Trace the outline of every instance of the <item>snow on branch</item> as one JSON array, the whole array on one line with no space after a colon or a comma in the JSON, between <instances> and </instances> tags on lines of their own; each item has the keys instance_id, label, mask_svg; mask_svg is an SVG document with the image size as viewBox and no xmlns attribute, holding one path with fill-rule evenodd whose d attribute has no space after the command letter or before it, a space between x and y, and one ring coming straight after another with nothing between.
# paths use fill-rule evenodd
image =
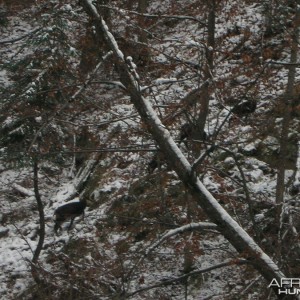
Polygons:
<instances>
[{"instance_id":1,"label":"snow on branch","mask_svg":"<svg viewBox=\"0 0 300 300\"><path fill-rule=\"evenodd\" d=\"M15 191L19 193L23 196L33 196L34 194L34 192L32 190L25 188L20 185L16 183L15 182L12 186Z\"/></svg>"},{"instance_id":2,"label":"snow on branch","mask_svg":"<svg viewBox=\"0 0 300 300\"><path fill-rule=\"evenodd\" d=\"M217 225L213 224L214 223L201 222L199 223L191 223L168 231L160 238L154 243L146 250L146 255L147 255L156 248L167 239L175 235L183 233L187 231L198 230L202 230L213 229L217 230L218 229Z\"/></svg>"}]
</instances>

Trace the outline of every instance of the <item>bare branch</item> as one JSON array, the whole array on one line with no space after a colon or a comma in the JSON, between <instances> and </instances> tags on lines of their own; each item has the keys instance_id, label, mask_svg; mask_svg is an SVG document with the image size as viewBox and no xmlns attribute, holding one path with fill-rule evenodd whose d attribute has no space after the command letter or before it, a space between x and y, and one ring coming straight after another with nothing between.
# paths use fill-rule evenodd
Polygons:
<instances>
[{"instance_id":1,"label":"bare branch","mask_svg":"<svg viewBox=\"0 0 300 300\"><path fill-rule=\"evenodd\" d=\"M159 239L149 247L146 251L146 255L147 255L156 248L167 239L175 235L183 233L187 231L199 230L203 230L212 229L218 230L218 226L212 223L202 222L199 223L191 223L168 231Z\"/></svg>"},{"instance_id":2,"label":"bare branch","mask_svg":"<svg viewBox=\"0 0 300 300\"><path fill-rule=\"evenodd\" d=\"M162 19L170 19L187 20L194 21L204 26L206 26L206 23L199 19L195 17L186 15L174 15L158 14L154 14L142 13L135 11L123 9L120 9L118 8L105 5L99 5L99 7L101 7L109 9L120 12L120 13L125 14L123 13L135 15L147 18Z\"/></svg>"},{"instance_id":3,"label":"bare branch","mask_svg":"<svg viewBox=\"0 0 300 300\"><path fill-rule=\"evenodd\" d=\"M228 266L245 264L250 263L246 260L230 260L219 264L202 269L196 270L180 276L174 278L164 279L160 281L149 286L144 287L126 295L126 298L130 298L136 294L152 289L164 286L166 286L174 284L174 283L183 281L189 277L199 275L205 273Z\"/></svg>"},{"instance_id":4,"label":"bare branch","mask_svg":"<svg viewBox=\"0 0 300 300\"><path fill-rule=\"evenodd\" d=\"M278 61L270 61L269 64L272 65L279 65L283 66L288 67L288 68L293 67L295 68L300 67L300 63L294 62L286 62L280 61L282 62Z\"/></svg>"},{"instance_id":5,"label":"bare branch","mask_svg":"<svg viewBox=\"0 0 300 300\"><path fill-rule=\"evenodd\" d=\"M32 35L37 32L41 30L43 28L38 28L24 35L13 39L0 41L0 45L3 44L7 44L16 42L21 40L27 37Z\"/></svg>"}]
</instances>

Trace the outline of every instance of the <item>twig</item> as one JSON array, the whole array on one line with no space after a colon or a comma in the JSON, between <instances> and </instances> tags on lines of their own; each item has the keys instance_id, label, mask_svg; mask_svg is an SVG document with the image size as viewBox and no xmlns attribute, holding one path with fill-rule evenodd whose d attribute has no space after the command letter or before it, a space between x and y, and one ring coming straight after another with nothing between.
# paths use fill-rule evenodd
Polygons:
<instances>
[{"instance_id":1,"label":"twig","mask_svg":"<svg viewBox=\"0 0 300 300\"><path fill-rule=\"evenodd\" d=\"M38 28L20 37L15 38L13 39L0 41L0 45L3 44L13 43L21 40L27 37L28 36L32 35L37 32L41 30L43 28Z\"/></svg>"}]
</instances>

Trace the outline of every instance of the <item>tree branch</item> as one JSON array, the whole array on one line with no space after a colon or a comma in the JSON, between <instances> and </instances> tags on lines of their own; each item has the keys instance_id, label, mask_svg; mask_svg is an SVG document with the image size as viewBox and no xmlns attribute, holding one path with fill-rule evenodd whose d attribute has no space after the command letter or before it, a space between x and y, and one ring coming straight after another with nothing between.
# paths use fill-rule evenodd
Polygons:
<instances>
[{"instance_id":1,"label":"tree branch","mask_svg":"<svg viewBox=\"0 0 300 300\"><path fill-rule=\"evenodd\" d=\"M43 28L38 28L20 37L15 38L13 39L0 41L0 45L3 44L7 44L16 42L21 40L29 36L34 34L35 33L41 30Z\"/></svg>"},{"instance_id":2,"label":"tree branch","mask_svg":"<svg viewBox=\"0 0 300 300\"><path fill-rule=\"evenodd\" d=\"M183 233L187 231L197 230L201 230L212 229L218 230L218 228L215 224L211 223L203 222L199 222L201 223L191 223L168 231L160 238L154 243L146 250L146 255L147 255L156 248L167 239L171 237L180 233Z\"/></svg>"},{"instance_id":3,"label":"tree branch","mask_svg":"<svg viewBox=\"0 0 300 300\"><path fill-rule=\"evenodd\" d=\"M202 25L202 26L206 26L206 23L199 19L198 18L187 15L175 15L157 14L153 14L143 13L135 11L123 9L116 8L111 6L103 5L99 5L99 7L105 8L117 11L123 13L125 12L129 14L135 15L146 18L163 19L170 19L187 20L194 21Z\"/></svg>"},{"instance_id":4,"label":"tree branch","mask_svg":"<svg viewBox=\"0 0 300 300\"><path fill-rule=\"evenodd\" d=\"M213 270L219 269L228 266L245 264L250 263L246 260L229 260L231 261L224 262L216 265L190 272L181 276L175 277L176 278L165 279L153 284L139 289L133 292L126 295L126 298L132 297L136 294L152 289L164 286L166 286L174 284L174 283L183 281L192 276L194 276L209 272Z\"/></svg>"}]
</instances>

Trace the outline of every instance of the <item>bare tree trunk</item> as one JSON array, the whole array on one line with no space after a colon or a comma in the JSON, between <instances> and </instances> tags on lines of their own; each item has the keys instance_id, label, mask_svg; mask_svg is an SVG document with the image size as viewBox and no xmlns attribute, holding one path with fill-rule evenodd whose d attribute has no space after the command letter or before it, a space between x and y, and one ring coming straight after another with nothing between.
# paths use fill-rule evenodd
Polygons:
<instances>
[{"instance_id":1,"label":"bare tree trunk","mask_svg":"<svg viewBox=\"0 0 300 300\"><path fill-rule=\"evenodd\" d=\"M45 221L43 204L40 195L39 191L38 174L38 164L36 160L34 162L34 192L37 203L39 214L39 220L40 226L39 235L39 239L38 244L33 257L32 262L35 263L37 262L44 242L45 232Z\"/></svg>"},{"instance_id":2,"label":"bare tree trunk","mask_svg":"<svg viewBox=\"0 0 300 300\"><path fill-rule=\"evenodd\" d=\"M142 14L146 13L148 5L148 0L139 0L138 4L138 8L137 9L140 14ZM147 33L146 35L145 31L141 31L139 38L139 41L142 43L147 43ZM139 19L139 25L142 25L145 18L141 17Z\"/></svg>"},{"instance_id":3,"label":"bare tree trunk","mask_svg":"<svg viewBox=\"0 0 300 300\"><path fill-rule=\"evenodd\" d=\"M144 123L164 154L169 164L176 172L178 176L211 220L217 225L219 230L236 249L242 255L251 263L254 267L269 283L275 278L279 283L285 276L273 261L255 242L223 208L204 186L192 170L191 166L172 138L169 132L161 122L151 105L143 97L140 92L140 87L134 71L127 64L123 54L119 48L112 34L108 31L108 27L96 9L89 0L81 0L80 2L86 11L94 20L96 27L105 38L108 46L113 52L115 57L115 62L118 66L122 82L127 89L132 102L139 113ZM277 287L273 288L277 291Z\"/></svg>"},{"instance_id":4,"label":"bare tree trunk","mask_svg":"<svg viewBox=\"0 0 300 300\"><path fill-rule=\"evenodd\" d=\"M208 33L207 39L206 56L206 62L204 72L204 81L211 78L213 69L214 48L215 44L215 33L216 1L214 0L208 2L209 10L207 27ZM209 85L207 85L204 90L202 96L200 100L200 113L198 117L197 124L197 130L201 134L203 134L209 111Z\"/></svg>"},{"instance_id":5,"label":"bare tree trunk","mask_svg":"<svg viewBox=\"0 0 300 300\"><path fill-rule=\"evenodd\" d=\"M281 249L280 236L283 213L282 209L284 200L285 190L285 181L286 165L288 154L288 137L290 125L291 118L291 114L293 102L295 95L294 88L296 72L297 55L298 47L299 32L300 16L300 9L298 8L295 15L294 22L294 29L292 37L290 63L288 75L288 81L286 91L284 97L282 97L280 105L282 109L283 117L280 138L280 146L279 159L280 163L278 167L277 173L276 196L276 203L277 207L276 214L277 223L279 230L279 237L277 250L278 258L280 261L281 253Z\"/></svg>"},{"instance_id":6,"label":"bare tree trunk","mask_svg":"<svg viewBox=\"0 0 300 300\"><path fill-rule=\"evenodd\" d=\"M138 3L138 9L137 7L138 12L142 14L146 13L146 12L148 5L148 0L139 0ZM139 37L139 41L142 43L146 44L148 39L147 38L147 33L145 31L141 30ZM142 30L142 28L144 18L142 17L140 17L139 20L139 24Z\"/></svg>"},{"instance_id":7,"label":"bare tree trunk","mask_svg":"<svg viewBox=\"0 0 300 300\"><path fill-rule=\"evenodd\" d=\"M145 65L149 61L150 57L150 55L149 48L146 46L148 42L148 36L147 38L148 33L144 30L145 26L145 18L141 16L138 16L138 23L140 30L138 38L139 43L141 44L138 50L138 59L140 64ZM138 0L138 5L137 9L139 13L144 14L147 12L148 2L150 1L146 0Z\"/></svg>"},{"instance_id":8,"label":"bare tree trunk","mask_svg":"<svg viewBox=\"0 0 300 300\"><path fill-rule=\"evenodd\" d=\"M39 214L39 222L40 226L39 233L39 240L32 259L32 275L36 283L41 283L41 279L40 281L39 276L37 273L36 264L38 261L39 256L42 250L43 245L45 236L45 221L43 204L40 195L39 191L38 170L38 164L37 159L34 160L33 171L34 175L33 179L34 187L34 192L38 208Z\"/></svg>"}]
</instances>

